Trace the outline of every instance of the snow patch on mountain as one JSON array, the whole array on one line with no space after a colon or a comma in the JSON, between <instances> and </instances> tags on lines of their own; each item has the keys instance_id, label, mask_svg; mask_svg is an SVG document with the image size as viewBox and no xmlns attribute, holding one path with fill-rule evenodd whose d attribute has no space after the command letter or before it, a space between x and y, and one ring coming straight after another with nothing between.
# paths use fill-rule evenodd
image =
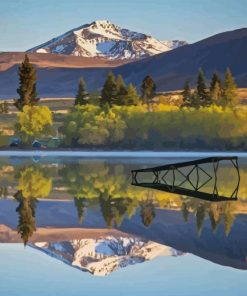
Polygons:
<instances>
[{"instance_id":1,"label":"snow patch on mountain","mask_svg":"<svg viewBox=\"0 0 247 296\"><path fill-rule=\"evenodd\" d=\"M28 50L28 52L47 53L61 54L86 57L97 57L109 59L138 59L151 56L157 54L168 51L187 44L185 41L180 41L176 40L172 41L160 41L150 36L140 33L131 31L127 29L124 29L108 21L102 20L104 21L96 21L71 30L47 42Z\"/></svg>"},{"instance_id":2,"label":"snow patch on mountain","mask_svg":"<svg viewBox=\"0 0 247 296\"><path fill-rule=\"evenodd\" d=\"M105 276L118 269L153 259L158 256L175 256L182 255L182 252L176 250L170 247L150 241L145 241L138 238L128 237L118 237L108 236L108 237L96 239L83 239L59 242L41 242L28 245L37 249L65 263L84 271L86 271L98 276Z\"/></svg>"}]
</instances>

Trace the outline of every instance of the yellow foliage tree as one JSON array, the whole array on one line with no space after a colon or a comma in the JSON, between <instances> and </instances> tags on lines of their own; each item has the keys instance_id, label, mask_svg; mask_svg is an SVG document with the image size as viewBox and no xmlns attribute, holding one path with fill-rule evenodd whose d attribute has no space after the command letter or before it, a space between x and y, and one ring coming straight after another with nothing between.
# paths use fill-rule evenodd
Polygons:
<instances>
[{"instance_id":1,"label":"yellow foliage tree","mask_svg":"<svg viewBox=\"0 0 247 296\"><path fill-rule=\"evenodd\" d=\"M44 198L48 196L50 193L52 186L52 179L49 177L45 176L43 171L32 166L25 168L20 174L19 181L18 190L22 192L22 196L25 198L30 199Z\"/></svg>"},{"instance_id":2,"label":"yellow foliage tree","mask_svg":"<svg viewBox=\"0 0 247 296\"><path fill-rule=\"evenodd\" d=\"M52 115L50 109L46 106L30 106L26 105L28 106L24 106L23 111L18 114L18 122L16 126L16 130L19 134L24 143L28 143L30 144L36 137L44 135L47 135L51 133L52 129L51 129L53 124Z\"/></svg>"}]
</instances>

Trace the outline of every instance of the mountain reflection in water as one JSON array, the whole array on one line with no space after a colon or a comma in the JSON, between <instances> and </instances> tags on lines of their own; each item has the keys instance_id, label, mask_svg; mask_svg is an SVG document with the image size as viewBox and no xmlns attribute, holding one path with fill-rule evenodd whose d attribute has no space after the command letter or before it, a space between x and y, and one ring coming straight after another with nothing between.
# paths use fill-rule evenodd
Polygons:
<instances>
[{"instance_id":1,"label":"mountain reflection in water","mask_svg":"<svg viewBox=\"0 0 247 296\"><path fill-rule=\"evenodd\" d=\"M247 269L246 258L247 254L246 217L247 208L245 199L247 190L245 182L247 173L247 166L244 161L240 162L240 172L241 180L238 197L238 201L227 201L215 203L198 199L145 188L130 186L130 170L139 167L145 167L153 165L154 159L148 162L120 161L65 159L57 161L45 160L35 164L28 159L19 159L13 163L10 159L1 159L0 174L0 195L2 199L0 203L0 242L19 242L21 237L23 242L69 264L99 275L106 275L120 267L151 259L157 255L191 253L220 264L242 269ZM220 172L221 186L218 190L223 195L231 194L235 185L234 168L225 163ZM97 246L101 244L105 248L105 252L98 252ZM90 237L89 232L98 231L97 235ZM74 228L73 232L69 234L68 230ZM114 230L122 233L110 233Z\"/></svg>"}]
</instances>

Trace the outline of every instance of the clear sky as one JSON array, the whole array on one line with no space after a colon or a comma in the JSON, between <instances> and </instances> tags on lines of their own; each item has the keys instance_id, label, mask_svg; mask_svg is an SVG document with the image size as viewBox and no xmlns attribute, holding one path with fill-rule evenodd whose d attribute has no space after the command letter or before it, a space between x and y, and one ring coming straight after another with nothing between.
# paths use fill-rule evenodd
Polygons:
<instances>
[{"instance_id":1,"label":"clear sky","mask_svg":"<svg viewBox=\"0 0 247 296\"><path fill-rule=\"evenodd\" d=\"M234 295L243 296L247 296L246 275L246 271L231 268L218 265L192 255L188 255L176 257L160 257L148 262L141 263L121 269L105 277L99 277L83 272L47 255L29 247L24 248L22 244L6 244L0 244L0 295L7 296L77 296L81 295L104 296L143 296L158 295L189 296L208 296L212 295L223 296L230 296Z\"/></svg>"},{"instance_id":2,"label":"clear sky","mask_svg":"<svg viewBox=\"0 0 247 296\"><path fill-rule=\"evenodd\" d=\"M21 51L26 50L80 25L91 22L98 19L107 19L118 25L134 30L152 35L157 38L162 40L177 39L193 42L217 33L243 27L247 27L247 0L137 0L23 0L0 0L0 51Z\"/></svg>"}]
</instances>

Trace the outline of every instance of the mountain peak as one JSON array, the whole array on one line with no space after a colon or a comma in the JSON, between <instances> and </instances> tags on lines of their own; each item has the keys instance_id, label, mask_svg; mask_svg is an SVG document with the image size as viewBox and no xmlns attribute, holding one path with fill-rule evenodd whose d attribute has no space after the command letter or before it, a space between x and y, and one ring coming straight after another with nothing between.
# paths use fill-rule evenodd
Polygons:
<instances>
[{"instance_id":1,"label":"mountain peak","mask_svg":"<svg viewBox=\"0 0 247 296\"><path fill-rule=\"evenodd\" d=\"M134 60L147 57L167 51L178 47L184 45L184 42L181 43L177 41L168 41L162 42L150 36L123 28L120 27L112 23L108 20L97 20L89 24L86 24L71 30L63 34L29 50L27 52L48 53L61 54L86 57L97 57L107 59Z\"/></svg>"},{"instance_id":2,"label":"mountain peak","mask_svg":"<svg viewBox=\"0 0 247 296\"><path fill-rule=\"evenodd\" d=\"M52 243L46 242L42 242L33 244L29 244L29 246L39 250L54 258L63 261L63 262L79 269L93 274L99 276L105 276L119 269L142 262L151 260L159 256L176 256L183 255L183 253L167 246L150 241L146 241L133 237L118 237L108 236L104 238L92 239L83 239L59 242Z\"/></svg>"}]
</instances>

